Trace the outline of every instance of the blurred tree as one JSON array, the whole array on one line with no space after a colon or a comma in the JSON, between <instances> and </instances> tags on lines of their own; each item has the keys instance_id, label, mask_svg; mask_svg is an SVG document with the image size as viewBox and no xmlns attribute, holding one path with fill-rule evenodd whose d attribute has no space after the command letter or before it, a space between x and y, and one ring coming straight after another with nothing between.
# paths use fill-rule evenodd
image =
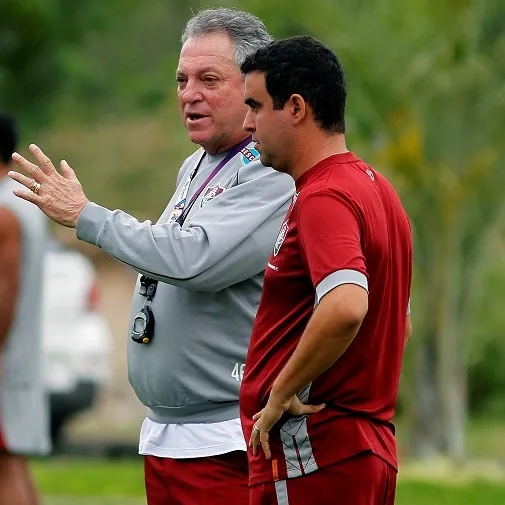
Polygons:
<instances>
[{"instance_id":1,"label":"blurred tree","mask_svg":"<svg viewBox=\"0 0 505 505\"><path fill-rule=\"evenodd\" d=\"M504 157L499 146L504 128L505 98L505 4L500 0L475 1L467 0L422 0L375 2L364 0L343 0L337 4L323 0L308 3L280 0L273 6L257 0L245 3L263 14L271 27L271 12L280 13L272 19L277 33L291 36L292 30L312 34L332 45L343 62L349 82L349 105L348 110L349 144L390 175L399 190L411 217L415 243L415 282L413 290L414 338L407 354L406 378L403 390L411 421L411 453L421 458L443 453L457 459L464 457L464 431L467 409L467 378L472 336L476 331L476 312L483 294L485 270L505 222L505 201L502 188L505 181Z\"/></svg>"},{"instance_id":2,"label":"blurred tree","mask_svg":"<svg viewBox=\"0 0 505 505\"><path fill-rule=\"evenodd\" d=\"M504 158L499 146L503 132L505 108L505 24L505 4L498 0L484 2L417 0L407 2L393 0L382 3L351 2L339 6L340 18L350 24L326 35L344 60L350 77L351 123L361 141L368 140L370 159L391 173L411 216L415 241L415 285L413 297L415 336L412 342L415 374L411 376L407 390L411 396L412 450L416 456L428 456L441 452L457 459L464 457L464 426L467 408L467 374L470 344L469 338L475 329L475 311L484 288L484 270L505 221L505 202L502 189L505 182ZM359 36L348 36L357 27Z\"/></svg>"},{"instance_id":3,"label":"blurred tree","mask_svg":"<svg viewBox=\"0 0 505 505\"><path fill-rule=\"evenodd\" d=\"M11 112L19 117L31 109L33 115L37 115L47 104L47 98L53 91L60 77L57 68L57 58L55 54L59 36L57 28L56 12L57 2L53 0L40 1L28 0L5 0L0 3L0 108L8 107Z\"/></svg>"},{"instance_id":4,"label":"blurred tree","mask_svg":"<svg viewBox=\"0 0 505 505\"><path fill-rule=\"evenodd\" d=\"M0 4L0 107L6 108L24 123L30 125L40 124L47 120L50 115L54 101L64 81L63 68L61 57L63 50L69 50L76 47L83 35L88 22L89 3L82 0L76 0L71 3L63 0L3 0Z\"/></svg>"}]
</instances>

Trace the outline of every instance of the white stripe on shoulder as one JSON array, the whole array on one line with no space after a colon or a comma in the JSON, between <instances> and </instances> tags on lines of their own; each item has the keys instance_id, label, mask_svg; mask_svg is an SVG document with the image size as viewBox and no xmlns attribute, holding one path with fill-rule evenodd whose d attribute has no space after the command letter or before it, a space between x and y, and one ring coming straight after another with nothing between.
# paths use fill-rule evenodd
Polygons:
<instances>
[{"instance_id":1,"label":"white stripe on shoulder","mask_svg":"<svg viewBox=\"0 0 505 505\"><path fill-rule=\"evenodd\" d=\"M368 284L367 277L362 273L358 271L349 269L345 269L334 272L321 281L316 288L316 305L320 303L321 299L329 292L340 285L347 284L354 284L363 287L368 293Z\"/></svg>"}]
</instances>

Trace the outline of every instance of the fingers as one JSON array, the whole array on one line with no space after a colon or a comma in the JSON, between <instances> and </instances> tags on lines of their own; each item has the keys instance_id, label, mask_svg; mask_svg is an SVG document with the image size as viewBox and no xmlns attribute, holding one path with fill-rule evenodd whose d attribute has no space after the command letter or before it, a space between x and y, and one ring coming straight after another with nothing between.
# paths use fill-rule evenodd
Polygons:
<instances>
[{"instance_id":1,"label":"fingers","mask_svg":"<svg viewBox=\"0 0 505 505\"><path fill-rule=\"evenodd\" d=\"M271 455L269 443L269 433L261 430L262 429L258 426L256 424L252 431L249 443L249 445L252 449L253 454L255 457L258 453L258 448L260 444L265 454L266 459L270 459Z\"/></svg>"},{"instance_id":2,"label":"fingers","mask_svg":"<svg viewBox=\"0 0 505 505\"><path fill-rule=\"evenodd\" d=\"M8 176L12 179L18 182L24 186L29 189L31 189L31 185L32 185L34 180L35 179L24 176L24 175L14 171L8 171Z\"/></svg>"},{"instance_id":3,"label":"fingers","mask_svg":"<svg viewBox=\"0 0 505 505\"><path fill-rule=\"evenodd\" d=\"M264 431L260 431L259 440L260 438L261 445L265 454L266 459L270 459L271 455L269 443L269 433Z\"/></svg>"},{"instance_id":4,"label":"fingers","mask_svg":"<svg viewBox=\"0 0 505 505\"><path fill-rule=\"evenodd\" d=\"M252 449L253 454L255 457L258 453L258 448L261 444L261 446L265 454L266 459L270 459L271 455L269 443L269 432L262 429L257 422L253 427L249 443L249 445ZM254 415L253 418L255 420L261 417L261 412Z\"/></svg>"},{"instance_id":5,"label":"fingers","mask_svg":"<svg viewBox=\"0 0 505 505\"><path fill-rule=\"evenodd\" d=\"M38 206L42 203L42 197L36 194L31 191L25 191L16 189L12 191L16 196L34 204Z\"/></svg>"},{"instance_id":6,"label":"fingers","mask_svg":"<svg viewBox=\"0 0 505 505\"><path fill-rule=\"evenodd\" d=\"M253 448L252 449L253 455L256 456L257 454L257 449L260 442L259 438L260 432L257 428L256 424L253 428L250 439L249 443L249 447Z\"/></svg>"},{"instance_id":7,"label":"fingers","mask_svg":"<svg viewBox=\"0 0 505 505\"><path fill-rule=\"evenodd\" d=\"M32 163L16 152L12 154L12 160L18 165L26 172L34 176L42 175L41 171L38 166Z\"/></svg>"},{"instance_id":8,"label":"fingers","mask_svg":"<svg viewBox=\"0 0 505 505\"><path fill-rule=\"evenodd\" d=\"M63 176L67 179L73 180L77 180L75 173L65 160L62 160L60 164L61 171Z\"/></svg>"},{"instance_id":9,"label":"fingers","mask_svg":"<svg viewBox=\"0 0 505 505\"><path fill-rule=\"evenodd\" d=\"M29 147L30 152L33 154L37 161L41 170L47 175L55 174L56 170L49 157L45 155L39 147L32 143Z\"/></svg>"},{"instance_id":10,"label":"fingers","mask_svg":"<svg viewBox=\"0 0 505 505\"><path fill-rule=\"evenodd\" d=\"M308 405L302 404L301 413L303 415L308 415L317 413L321 411L325 408L326 404L314 405Z\"/></svg>"},{"instance_id":11,"label":"fingers","mask_svg":"<svg viewBox=\"0 0 505 505\"><path fill-rule=\"evenodd\" d=\"M32 175L37 182L42 182L44 174L50 176L59 175L53 164L48 156L44 154L40 148L32 143L29 147L30 152L34 155L39 165L32 163L18 153L13 153L12 157L13 161L21 167L25 171ZM75 173L65 160L62 160L60 165L63 176L67 179L72 180L77 180Z\"/></svg>"}]
</instances>

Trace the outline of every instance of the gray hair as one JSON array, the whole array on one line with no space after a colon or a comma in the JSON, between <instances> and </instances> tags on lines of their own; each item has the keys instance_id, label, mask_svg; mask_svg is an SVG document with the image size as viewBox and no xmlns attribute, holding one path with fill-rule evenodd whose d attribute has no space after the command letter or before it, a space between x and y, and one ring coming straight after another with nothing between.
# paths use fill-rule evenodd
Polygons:
<instances>
[{"instance_id":1,"label":"gray hair","mask_svg":"<svg viewBox=\"0 0 505 505\"><path fill-rule=\"evenodd\" d=\"M181 39L183 45L189 38L193 38L214 33L223 32L227 34L233 42L235 47L235 62L239 68L248 56L255 53L259 49L269 44L273 39L269 34L263 22L257 17L249 13L228 8L214 8L203 10L199 12L189 20L183 32Z\"/></svg>"}]
</instances>

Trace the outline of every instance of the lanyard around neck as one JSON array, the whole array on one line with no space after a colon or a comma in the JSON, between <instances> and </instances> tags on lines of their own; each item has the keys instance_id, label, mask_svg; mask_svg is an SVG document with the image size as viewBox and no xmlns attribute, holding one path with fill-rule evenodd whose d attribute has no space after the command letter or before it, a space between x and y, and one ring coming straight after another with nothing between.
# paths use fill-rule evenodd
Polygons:
<instances>
[{"instance_id":1,"label":"lanyard around neck","mask_svg":"<svg viewBox=\"0 0 505 505\"><path fill-rule=\"evenodd\" d=\"M233 147L209 175L206 179L195 192L179 217L177 221L181 227L192 207L202 192L208 185L210 182L234 156L238 153L251 142L251 137L245 138L245 140ZM198 162L190 177L189 184L195 175L205 154L203 153Z\"/></svg>"}]
</instances>

